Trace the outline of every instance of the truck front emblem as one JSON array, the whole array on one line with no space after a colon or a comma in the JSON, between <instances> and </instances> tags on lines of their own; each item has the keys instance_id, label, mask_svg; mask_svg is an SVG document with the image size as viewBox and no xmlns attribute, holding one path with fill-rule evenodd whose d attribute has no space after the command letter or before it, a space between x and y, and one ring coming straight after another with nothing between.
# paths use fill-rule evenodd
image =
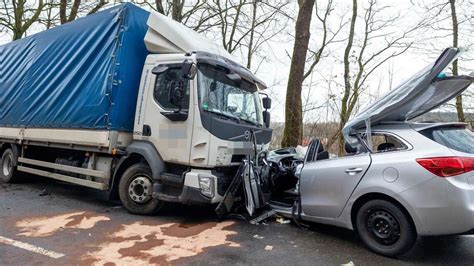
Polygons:
<instances>
[{"instance_id":1,"label":"truck front emblem","mask_svg":"<svg viewBox=\"0 0 474 266\"><path fill-rule=\"evenodd\" d=\"M251 132L247 130L244 132L244 136L245 140L249 140L250 138Z\"/></svg>"}]
</instances>

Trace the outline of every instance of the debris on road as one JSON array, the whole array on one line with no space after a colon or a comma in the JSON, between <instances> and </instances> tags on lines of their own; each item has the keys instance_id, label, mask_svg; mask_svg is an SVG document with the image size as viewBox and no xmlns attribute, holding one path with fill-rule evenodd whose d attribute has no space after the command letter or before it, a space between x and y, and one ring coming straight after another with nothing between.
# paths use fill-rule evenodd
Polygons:
<instances>
[{"instance_id":1,"label":"debris on road","mask_svg":"<svg viewBox=\"0 0 474 266\"><path fill-rule=\"evenodd\" d=\"M257 239L264 239L264 237L262 236L256 235L252 236Z\"/></svg>"},{"instance_id":2,"label":"debris on road","mask_svg":"<svg viewBox=\"0 0 474 266\"><path fill-rule=\"evenodd\" d=\"M270 210L255 218L250 221L250 224L254 224L254 225L259 223L275 215L276 213L276 211L272 210Z\"/></svg>"},{"instance_id":3,"label":"debris on road","mask_svg":"<svg viewBox=\"0 0 474 266\"><path fill-rule=\"evenodd\" d=\"M267 247L266 245L264 249L267 251L269 251L273 250L273 246L269 245L267 245Z\"/></svg>"},{"instance_id":4,"label":"debris on road","mask_svg":"<svg viewBox=\"0 0 474 266\"><path fill-rule=\"evenodd\" d=\"M291 221L282 217L277 217L276 220L277 223L282 224L289 224Z\"/></svg>"},{"instance_id":5,"label":"debris on road","mask_svg":"<svg viewBox=\"0 0 474 266\"><path fill-rule=\"evenodd\" d=\"M43 189L40 193L39 196L46 196L50 194L50 193L47 189Z\"/></svg>"}]
</instances>

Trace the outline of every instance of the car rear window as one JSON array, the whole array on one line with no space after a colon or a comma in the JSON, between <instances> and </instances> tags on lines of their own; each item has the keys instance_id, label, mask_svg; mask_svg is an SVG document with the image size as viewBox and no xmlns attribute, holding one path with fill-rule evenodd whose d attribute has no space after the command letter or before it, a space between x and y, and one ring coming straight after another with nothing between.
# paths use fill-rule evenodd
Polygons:
<instances>
[{"instance_id":1,"label":"car rear window","mask_svg":"<svg viewBox=\"0 0 474 266\"><path fill-rule=\"evenodd\" d=\"M439 127L431 128L421 131L420 133L425 136L434 141L451 149L467 153L474 154L474 133L469 129L464 127L454 126L448 126L444 127Z\"/></svg>"}]
</instances>

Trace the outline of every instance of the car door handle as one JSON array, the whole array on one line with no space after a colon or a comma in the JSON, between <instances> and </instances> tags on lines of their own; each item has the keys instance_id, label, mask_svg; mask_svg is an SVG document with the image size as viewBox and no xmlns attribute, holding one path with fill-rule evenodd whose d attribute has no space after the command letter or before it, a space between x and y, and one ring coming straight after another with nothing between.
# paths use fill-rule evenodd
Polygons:
<instances>
[{"instance_id":1,"label":"car door handle","mask_svg":"<svg viewBox=\"0 0 474 266\"><path fill-rule=\"evenodd\" d=\"M348 168L350 169L346 169L345 172L350 175L354 175L363 171L363 169L361 168Z\"/></svg>"}]
</instances>

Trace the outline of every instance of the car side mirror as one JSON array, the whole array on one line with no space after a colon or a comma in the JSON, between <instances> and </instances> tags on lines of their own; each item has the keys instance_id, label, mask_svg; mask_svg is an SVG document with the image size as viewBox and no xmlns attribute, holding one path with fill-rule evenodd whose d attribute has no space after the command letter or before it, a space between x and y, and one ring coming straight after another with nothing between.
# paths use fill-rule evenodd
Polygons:
<instances>
[{"instance_id":1,"label":"car side mirror","mask_svg":"<svg viewBox=\"0 0 474 266\"><path fill-rule=\"evenodd\" d=\"M181 70L182 72L182 78L187 79L189 80L194 78L197 72L197 68L193 61L189 59L187 59L183 61Z\"/></svg>"},{"instance_id":2,"label":"car side mirror","mask_svg":"<svg viewBox=\"0 0 474 266\"><path fill-rule=\"evenodd\" d=\"M272 101L271 98L269 98L268 96L262 99L262 101L263 107L268 110L269 109L271 109L271 105Z\"/></svg>"},{"instance_id":3,"label":"car side mirror","mask_svg":"<svg viewBox=\"0 0 474 266\"><path fill-rule=\"evenodd\" d=\"M171 81L170 86L171 87L169 93L169 102L179 108L177 112L181 112L182 104L185 94L183 83L181 80L173 80L175 81Z\"/></svg>"},{"instance_id":4,"label":"car side mirror","mask_svg":"<svg viewBox=\"0 0 474 266\"><path fill-rule=\"evenodd\" d=\"M269 112L265 110L265 111L262 112L263 116L263 121L267 129L268 128L270 127L270 116L271 118L270 112Z\"/></svg>"}]
</instances>

